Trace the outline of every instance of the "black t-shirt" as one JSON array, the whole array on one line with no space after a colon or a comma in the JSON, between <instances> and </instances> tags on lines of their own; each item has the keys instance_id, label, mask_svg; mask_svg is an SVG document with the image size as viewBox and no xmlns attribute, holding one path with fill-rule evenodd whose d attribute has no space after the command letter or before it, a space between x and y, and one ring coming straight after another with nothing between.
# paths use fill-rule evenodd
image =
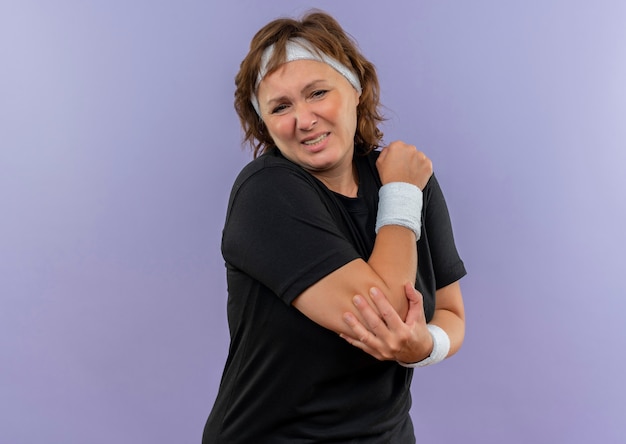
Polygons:
<instances>
[{"instance_id":1,"label":"black t-shirt","mask_svg":"<svg viewBox=\"0 0 626 444\"><path fill-rule=\"evenodd\" d=\"M286 159L275 149L247 164L236 180L230 196L222 242L222 252L226 262L228 289L228 317L231 343L218 395L204 431L203 443L348 443L415 442L409 411L411 403L410 387L413 371L390 361L382 362L351 346L337 335L313 322L291 305L292 301L311 285L356 258L369 259L375 240L374 228L380 183L375 165L378 152L355 158L359 176L359 196L352 200L336 194L304 170ZM417 244L419 259L416 287L423 293L427 320L433 315L435 290L458 280L466 273L455 247L447 207L434 175L424 190L422 237Z\"/></svg>"}]
</instances>

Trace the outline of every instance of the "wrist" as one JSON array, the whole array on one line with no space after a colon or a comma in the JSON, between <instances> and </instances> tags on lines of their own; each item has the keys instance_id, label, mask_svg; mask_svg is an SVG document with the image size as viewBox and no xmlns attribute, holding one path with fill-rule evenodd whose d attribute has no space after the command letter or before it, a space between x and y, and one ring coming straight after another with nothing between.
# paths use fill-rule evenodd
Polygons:
<instances>
[{"instance_id":1,"label":"wrist","mask_svg":"<svg viewBox=\"0 0 626 444\"><path fill-rule=\"evenodd\" d=\"M423 202L422 192L417 186L404 182L391 182L382 186L379 191L379 200L375 230L377 234L381 227L387 225L398 225L409 229L413 231L417 240L419 240L421 231L421 213Z\"/></svg>"},{"instance_id":2,"label":"wrist","mask_svg":"<svg viewBox=\"0 0 626 444\"><path fill-rule=\"evenodd\" d=\"M439 326L432 324L428 324L427 327L431 337L433 346L430 355L421 361L413 363L405 363L400 361L396 361L402 366L410 368L421 367L435 364L444 360L447 356L450 350L450 339L446 332Z\"/></svg>"}]
</instances>

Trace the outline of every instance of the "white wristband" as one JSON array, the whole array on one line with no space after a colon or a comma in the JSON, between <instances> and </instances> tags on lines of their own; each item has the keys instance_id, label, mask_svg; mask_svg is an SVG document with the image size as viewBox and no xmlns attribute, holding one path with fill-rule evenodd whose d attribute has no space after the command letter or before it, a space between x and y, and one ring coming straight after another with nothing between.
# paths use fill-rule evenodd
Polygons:
<instances>
[{"instance_id":1,"label":"white wristband","mask_svg":"<svg viewBox=\"0 0 626 444\"><path fill-rule=\"evenodd\" d=\"M438 326L433 324L428 324L427 327L433 339L433 349L430 356L421 361L414 363L405 363L397 361L401 366L412 368L421 367L438 363L446 358L450 349L450 339L446 332Z\"/></svg>"},{"instance_id":2,"label":"white wristband","mask_svg":"<svg viewBox=\"0 0 626 444\"><path fill-rule=\"evenodd\" d=\"M410 229L416 234L416 240L420 239L421 227L422 192L417 186L404 182L391 182L382 186L379 191L379 201L375 231L377 234L381 227L387 225L399 225Z\"/></svg>"}]
</instances>

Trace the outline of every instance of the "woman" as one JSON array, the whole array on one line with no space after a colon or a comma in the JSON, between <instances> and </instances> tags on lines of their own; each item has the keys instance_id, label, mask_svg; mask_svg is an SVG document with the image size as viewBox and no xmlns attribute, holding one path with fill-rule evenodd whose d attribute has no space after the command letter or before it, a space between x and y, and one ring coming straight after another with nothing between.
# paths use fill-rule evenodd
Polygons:
<instances>
[{"instance_id":1,"label":"woman","mask_svg":"<svg viewBox=\"0 0 626 444\"><path fill-rule=\"evenodd\" d=\"M378 81L374 67L361 54L336 21L325 13L311 12L300 21L279 18L262 28L254 37L236 79L235 105L248 141L253 145L255 159L243 169L232 188L222 242L228 281L228 315L231 345L217 398L204 430L203 443L310 443L314 442L403 443L416 442L410 417L412 367L437 362L457 352L464 338L463 302L458 281L466 272L455 248L447 209L429 159L414 147L398 141L376 152L381 143Z\"/></svg>"}]
</instances>

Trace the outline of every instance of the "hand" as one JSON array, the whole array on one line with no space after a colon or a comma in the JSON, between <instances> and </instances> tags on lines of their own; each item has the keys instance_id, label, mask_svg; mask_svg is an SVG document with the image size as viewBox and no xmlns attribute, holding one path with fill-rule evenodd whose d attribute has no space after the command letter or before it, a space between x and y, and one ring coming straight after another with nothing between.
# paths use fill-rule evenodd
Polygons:
<instances>
[{"instance_id":1,"label":"hand","mask_svg":"<svg viewBox=\"0 0 626 444\"><path fill-rule=\"evenodd\" d=\"M400 141L395 141L383 149L377 161L376 165L383 185L392 182L406 182L418 186L422 191L431 177L433 170L432 161L422 152L418 151L415 146L409 145Z\"/></svg>"},{"instance_id":2,"label":"hand","mask_svg":"<svg viewBox=\"0 0 626 444\"><path fill-rule=\"evenodd\" d=\"M402 321L385 296L379 289L373 287L370 291L370 297L374 304L375 310L365 298L359 295L355 296L353 300L354 304L366 323L364 325L356 316L349 312L344 314L344 320L354 333L354 336L339 335L352 345L380 360L394 360L409 363L418 362L430 355L433 347L432 337L427 329L423 306L423 299L421 294L408 282L405 286L405 292L409 305L406 321Z\"/></svg>"}]
</instances>

